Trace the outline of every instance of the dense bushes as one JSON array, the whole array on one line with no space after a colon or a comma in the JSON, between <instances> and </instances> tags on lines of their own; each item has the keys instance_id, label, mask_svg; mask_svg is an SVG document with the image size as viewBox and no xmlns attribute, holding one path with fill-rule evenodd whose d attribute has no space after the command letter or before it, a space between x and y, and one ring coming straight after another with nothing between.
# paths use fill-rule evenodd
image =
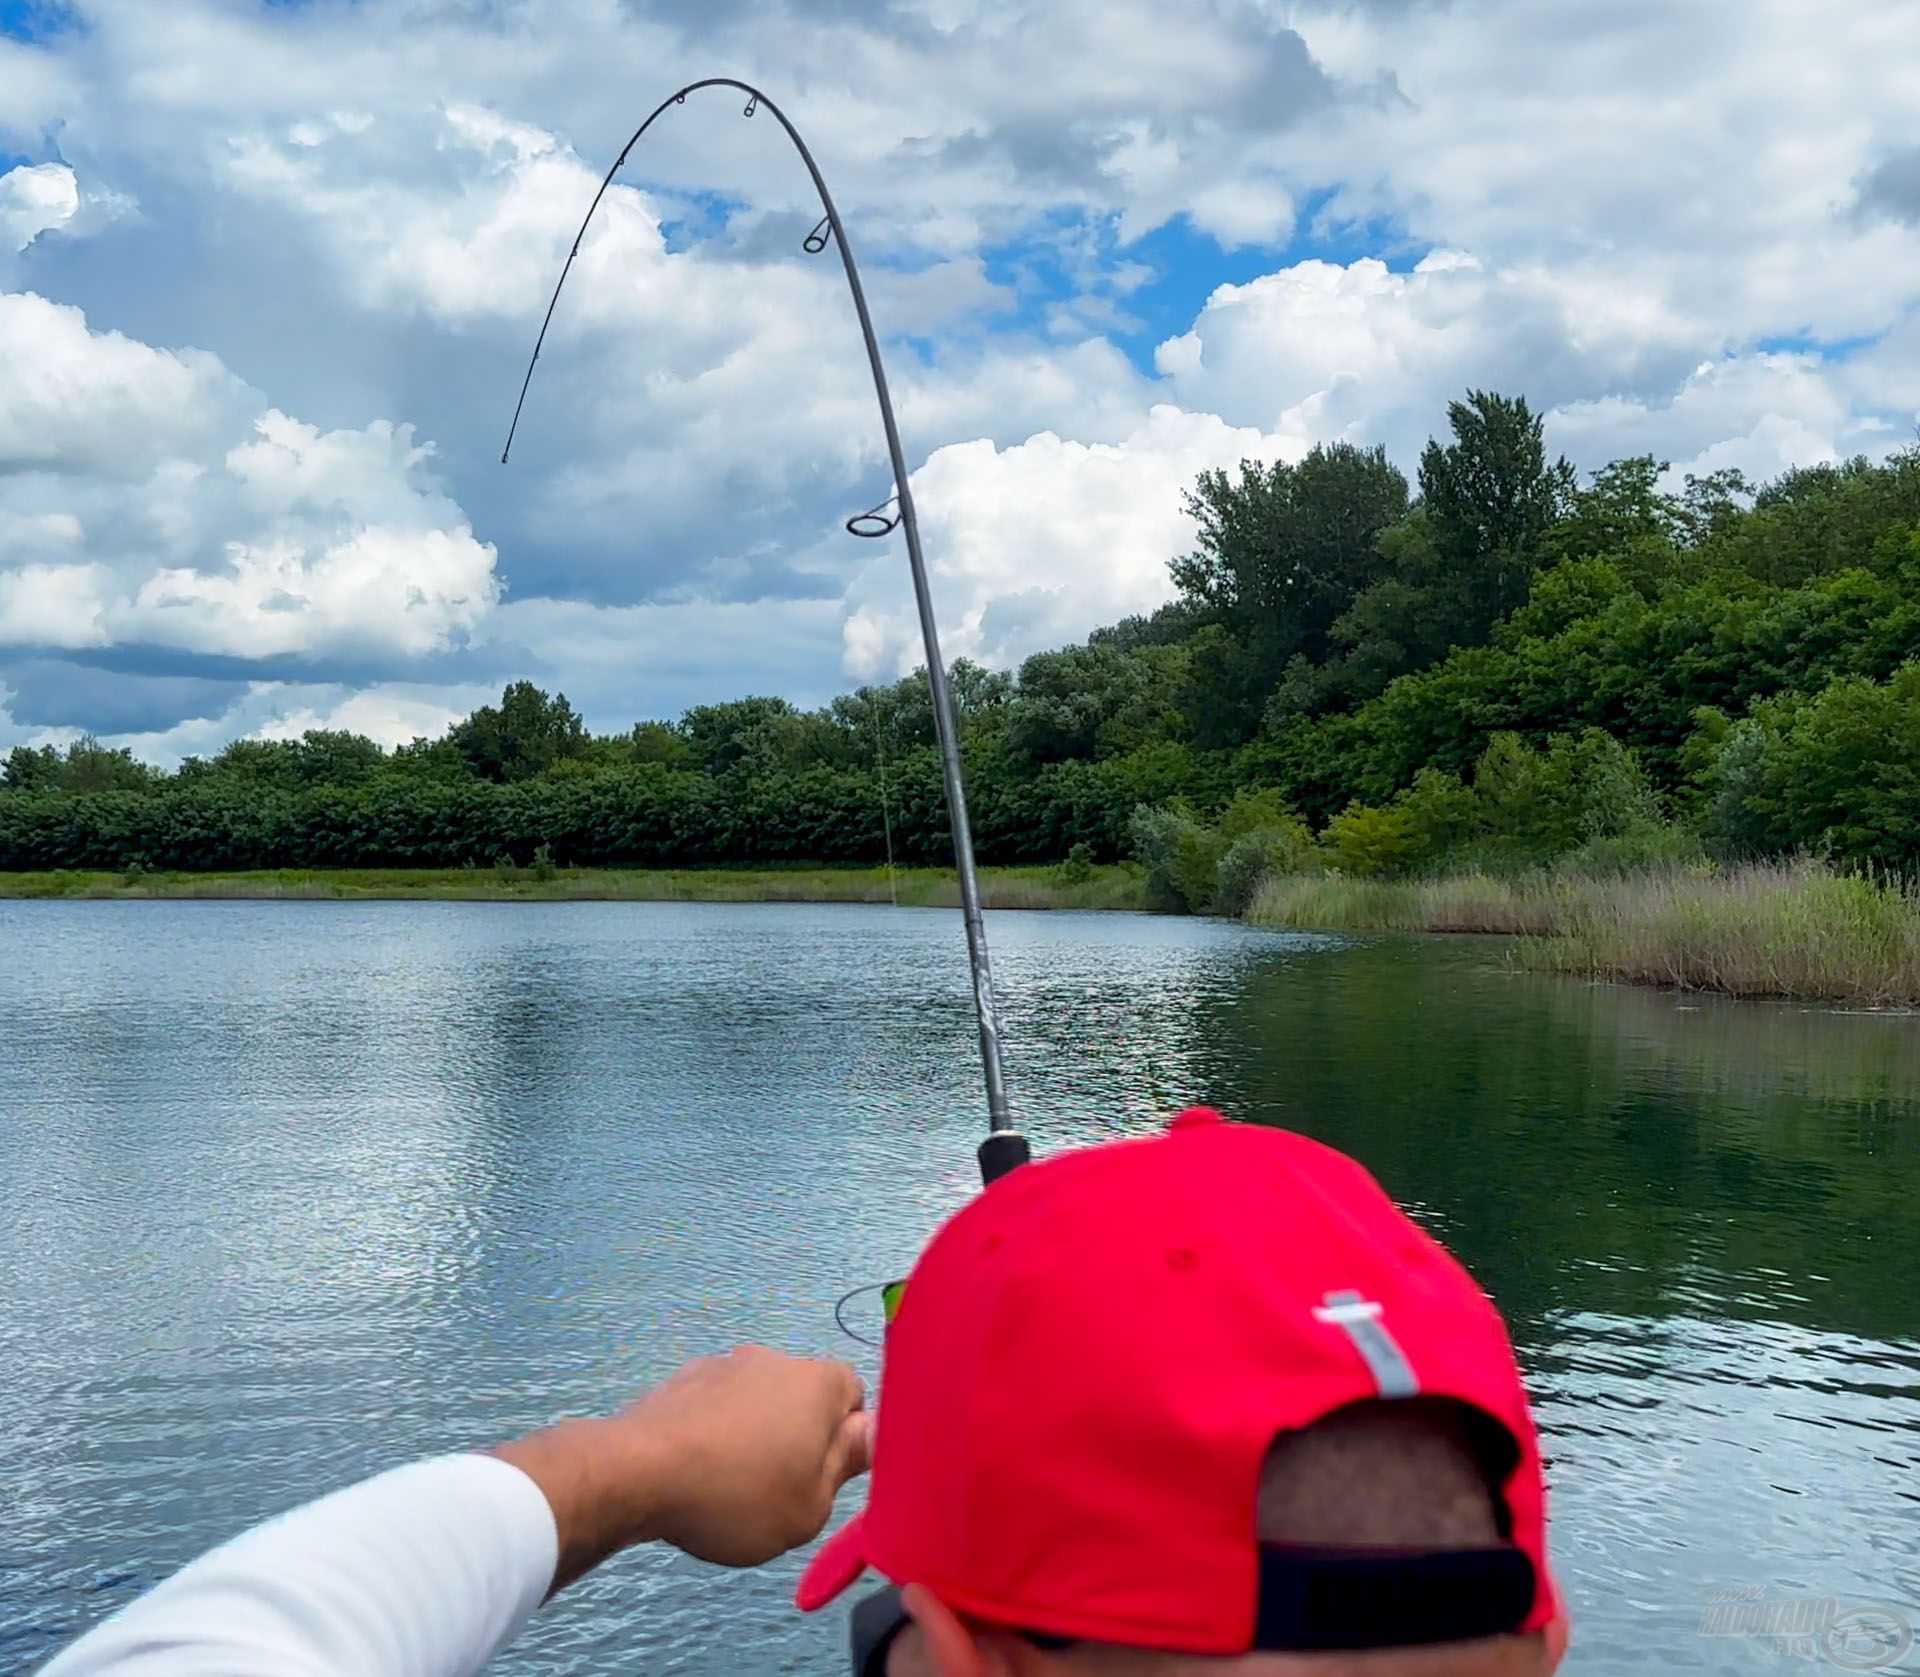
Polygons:
<instances>
[{"instance_id":1,"label":"dense bushes","mask_svg":"<svg viewBox=\"0 0 1920 1677\"><path fill-rule=\"evenodd\" d=\"M1544 572L1535 593L1560 597L1534 621L1551 633L1521 632L1531 607L1521 610L1497 643L1457 651L1430 670L1402 677L1356 711L1282 723L1277 744L1304 805L1328 815L1348 795L1383 801L1429 765L1464 774L1495 732L1514 731L1538 743L1559 732L1598 726L1630 745L1655 783L1677 789L1700 709L1710 707L1738 717L1754 702L1786 690L1817 689L1841 674L1883 679L1920 651L1920 553L1906 552L1888 575L1849 571L1790 589L1763 590L1737 581L1694 585L1652 603L1626 587L1603 561L1580 565L1580 578ZM1573 590L1582 589L1588 614L1554 627Z\"/></svg>"},{"instance_id":2,"label":"dense bushes","mask_svg":"<svg viewBox=\"0 0 1920 1677\"><path fill-rule=\"evenodd\" d=\"M1213 822L1196 816L1188 804L1139 806L1128 827L1133 856L1144 866L1149 893L1161 906L1191 912L1243 913L1267 877L1318 865L1312 833L1274 790L1241 789Z\"/></svg>"},{"instance_id":3,"label":"dense bushes","mask_svg":"<svg viewBox=\"0 0 1920 1677\"><path fill-rule=\"evenodd\" d=\"M1704 770L1706 835L1720 853L1741 858L1802 851L1895 871L1910 871L1920 853L1920 664L1907 664L1885 683L1843 676L1812 696L1789 694L1759 704L1748 718L1728 728Z\"/></svg>"},{"instance_id":4,"label":"dense bushes","mask_svg":"<svg viewBox=\"0 0 1920 1677\"><path fill-rule=\"evenodd\" d=\"M152 869L247 869L304 866L487 866L501 858L527 865L542 847L561 864L673 865L687 860L748 861L802 854L825 860L855 859L880 846L878 799L859 777L816 775L773 785L727 787L705 776L665 770L633 770L580 780L414 785L398 781L246 797L225 786L174 786L146 794L108 793L85 797L25 794L0 798L0 869L119 868L136 861Z\"/></svg>"},{"instance_id":5,"label":"dense bushes","mask_svg":"<svg viewBox=\"0 0 1920 1677\"><path fill-rule=\"evenodd\" d=\"M149 868L213 870L316 866L485 866L503 857L526 866L542 846L559 866L687 866L778 861L871 862L884 858L889 821L894 855L904 864L950 860L951 843L937 757L923 749L885 768L885 820L881 777L870 769L813 767L756 777L716 776L654 764L510 781L413 779L387 774L356 785L277 789L215 776L168 779L145 791L0 793L0 869L123 868L136 861ZM1162 750L1131 759L1063 763L1027 777L976 776L975 831L981 858L991 862L1052 861L1083 845L1092 860L1112 860L1123 853L1128 820L1141 801L1203 794L1209 775L1184 752Z\"/></svg>"},{"instance_id":6,"label":"dense bushes","mask_svg":"<svg viewBox=\"0 0 1920 1677\"><path fill-rule=\"evenodd\" d=\"M1448 409L1448 433L1421 453L1416 491L1378 449L1318 447L1300 461L1203 474L1190 497L1197 551L1169 559L1177 600L1003 674L961 662L953 668L980 858L1005 863L1105 862L1136 851L1168 904L1238 910L1266 877L1325 867L1348 879L1394 880L1462 866L1501 875L1571 855L1596 876L1707 853L1731 861L1810 851L1844 867L1920 870L1920 452L1793 471L1757 489L1724 470L1666 489L1666 467L1647 457L1614 462L1581 486L1524 401L1477 391ZM927 684L917 676L847 694L816 711L753 695L596 737L564 697L520 681L442 736L388 752L350 733L244 741L166 774L98 741L15 749L0 767L0 868L528 865L543 849L553 866L875 862L951 859Z\"/></svg>"},{"instance_id":7,"label":"dense bushes","mask_svg":"<svg viewBox=\"0 0 1920 1677\"><path fill-rule=\"evenodd\" d=\"M1244 913L1268 880L1328 871L1354 879L1393 879L1446 870L1516 874L1565 857L1593 876L1698 858L1698 845L1689 829L1669 821L1631 754L1604 732L1589 730L1532 748L1516 734L1497 734L1471 768L1469 781L1436 768L1421 771L1411 787L1383 805L1354 801L1325 824L1317 839L1275 790L1239 792L1215 822L1183 806L1142 806L1133 817L1130 836L1153 893L1168 906L1199 912Z\"/></svg>"}]
</instances>

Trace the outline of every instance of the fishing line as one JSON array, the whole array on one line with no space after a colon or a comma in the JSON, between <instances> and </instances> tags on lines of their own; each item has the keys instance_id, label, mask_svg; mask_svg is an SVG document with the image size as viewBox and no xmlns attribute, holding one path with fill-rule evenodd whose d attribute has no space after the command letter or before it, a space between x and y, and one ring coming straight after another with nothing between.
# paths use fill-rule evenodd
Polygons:
<instances>
[{"instance_id":1,"label":"fishing line","mask_svg":"<svg viewBox=\"0 0 1920 1677\"><path fill-rule=\"evenodd\" d=\"M604 177L577 232L548 305L527 369L501 458L507 463L537 364L561 294L596 211L636 145L663 113L705 88L726 88L747 95L746 118L763 108L777 120L805 164L824 213L802 244L809 254L821 254L830 242L837 244L862 333L883 426L893 478L893 492L873 508L846 521L850 533L871 538L885 537L898 528L904 536L925 653L959 884L990 1128L977 1153L983 1181L989 1184L1030 1157L1029 1145L1013 1125L1004 1079L997 1013L966 800L957 716L940 647L909 478L879 345L858 270L830 191L810 149L783 110L761 90L732 77L712 77L688 84L661 102L636 129Z\"/></svg>"},{"instance_id":2,"label":"fishing line","mask_svg":"<svg viewBox=\"0 0 1920 1677\"><path fill-rule=\"evenodd\" d=\"M845 1314L845 1308L856 1300L866 1296L883 1294L888 1283L877 1283L863 1286L850 1290L834 1302L833 1313L835 1323L845 1335L861 1345L878 1350L885 1350L884 1341L870 1338L855 1329L849 1322Z\"/></svg>"},{"instance_id":3,"label":"fishing line","mask_svg":"<svg viewBox=\"0 0 1920 1677\"><path fill-rule=\"evenodd\" d=\"M891 823L884 736L877 704L875 710L876 759L883 823L891 905L898 908L897 881Z\"/></svg>"}]
</instances>

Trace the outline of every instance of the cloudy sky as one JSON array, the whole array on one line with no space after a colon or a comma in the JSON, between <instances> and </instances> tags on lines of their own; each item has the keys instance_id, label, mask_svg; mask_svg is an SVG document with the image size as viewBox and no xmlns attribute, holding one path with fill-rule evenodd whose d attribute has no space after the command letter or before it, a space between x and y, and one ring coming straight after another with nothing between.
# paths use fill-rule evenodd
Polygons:
<instances>
[{"instance_id":1,"label":"cloudy sky","mask_svg":"<svg viewBox=\"0 0 1920 1677\"><path fill-rule=\"evenodd\" d=\"M753 690L809 702L916 662L902 552L839 529L889 489L879 429L839 264L799 248L819 212L777 127L729 91L697 95L648 134L601 211L561 304L510 467L498 463L507 417L549 289L598 178L646 109L685 79L727 73L762 84L807 132L849 223L888 351L950 651L1004 664L1166 597L1165 562L1187 540L1178 493L1200 468L1341 438L1383 443L1408 468L1451 397L1476 384L1529 395L1582 468L1628 452L1754 473L1907 443L1920 416L1920 5L1914 0L195 0L0 0L0 747L93 731L166 762L243 735L345 725L390 742L437 730L515 676L563 688L602 729Z\"/></svg>"}]
</instances>

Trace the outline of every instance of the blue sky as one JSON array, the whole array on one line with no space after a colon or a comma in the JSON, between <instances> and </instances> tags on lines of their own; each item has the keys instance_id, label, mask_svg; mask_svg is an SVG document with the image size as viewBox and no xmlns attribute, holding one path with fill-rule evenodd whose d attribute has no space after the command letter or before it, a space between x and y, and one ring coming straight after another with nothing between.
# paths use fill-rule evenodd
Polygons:
<instances>
[{"instance_id":1,"label":"blue sky","mask_svg":"<svg viewBox=\"0 0 1920 1677\"><path fill-rule=\"evenodd\" d=\"M32 42L57 36L64 29L72 26L73 19L64 6L44 0L0 0L0 33L24 41Z\"/></svg>"},{"instance_id":2,"label":"blue sky","mask_svg":"<svg viewBox=\"0 0 1920 1677\"><path fill-rule=\"evenodd\" d=\"M1004 665L1167 597L1166 563L1190 538L1180 494L1199 470L1341 439L1381 444L1409 470L1451 398L1476 385L1528 394L1577 465L1651 452L1681 472L1736 464L1751 474L1910 442L1920 404L1920 123L1900 75L1920 57L1920 11L1882 0L1815 16L1799 1L1203 0L897 0L507 0L468 9L397 0L77 0L68 8L0 0L0 746L96 731L166 762L244 734L351 725L389 741L435 731L516 676L564 688L601 728L752 690L804 701L913 666L917 643L898 549L846 539L839 522L890 487L839 264L798 249L818 210L772 122L742 122L736 94L700 95L650 133L608 200L561 306L510 469L498 448L549 288L601 171L653 98L702 73L759 79L809 134L853 231L887 347L950 650Z\"/></svg>"}]
</instances>

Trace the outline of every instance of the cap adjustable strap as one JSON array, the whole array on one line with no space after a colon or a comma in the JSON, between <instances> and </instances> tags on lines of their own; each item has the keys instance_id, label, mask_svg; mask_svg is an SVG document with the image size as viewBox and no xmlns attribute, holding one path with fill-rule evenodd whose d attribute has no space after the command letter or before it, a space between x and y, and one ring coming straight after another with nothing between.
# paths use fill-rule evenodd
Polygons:
<instances>
[{"instance_id":1,"label":"cap adjustable strap","mask_svg":"<svg viewBox=\"0 0 1920 1677\"><path fill-rule=\"evenodd\" d=\"M1517 1631L1530 1613L1535 1596L1535 1568L1523 1551L1509 1547L1432 1552L1389 1551L1261 1545L1258 1612L1253 1648L1264 1650L1364 1649L1466 1640Z\"/></svg>"},{"instance_id":2,"label":"cap adjustable strap","mask_svg":"<svg viewBox=\"0 0 1920 1677\"><path fill-rule=\"evenodd\" d=\"M1403 1398L1419 1394L1417 1378L1403 1350L1382 1321L1383 1308L1355 1291L1327 1292L1323 1305L1312 1312L1317 1320L1336 1326L1345 1332L1369 1369L1381 1398Z\"/></svg>"}]
</instances>

